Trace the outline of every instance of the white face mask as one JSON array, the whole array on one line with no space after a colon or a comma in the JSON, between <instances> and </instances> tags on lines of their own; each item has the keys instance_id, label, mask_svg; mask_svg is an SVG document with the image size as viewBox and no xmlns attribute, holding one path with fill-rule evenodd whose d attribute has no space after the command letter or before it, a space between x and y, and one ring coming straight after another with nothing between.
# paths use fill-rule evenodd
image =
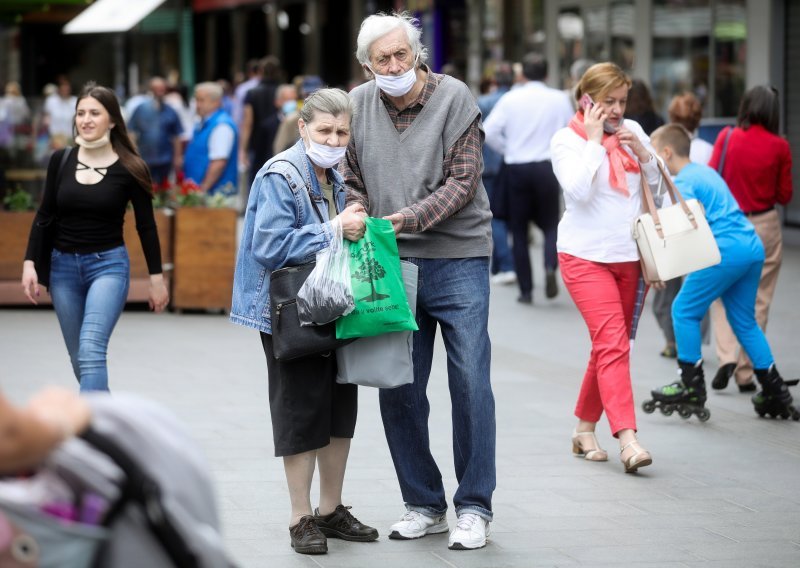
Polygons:
<instances>
[{"instance_id":1,"label":"white face mask","mask_svg":"<svg viewBox=\"0 0 800 568\"><path fill-rule=\"evenodd\" d=\"M377 73L369 65L368 67L373 74L378 87L388 95L394 97L402 97L411 91L417 79L416 70L417 58L415 58L414 63L408 71L398 76L388 75L381 75Z\"/></svg>"},{"instance_id":2,"label":"white face mask","mask_svg":"<svg viewBox=\"0 0 800 568\"><path fill-rule=\"evenodd\" d=\"M309 145L306 150L306 153L313 163L318 166L325 169L334 167L339 163L346 153L347 146L333 147L318 143L312 140L309 134L307 141Z\"/></svg>"}]
</instances>

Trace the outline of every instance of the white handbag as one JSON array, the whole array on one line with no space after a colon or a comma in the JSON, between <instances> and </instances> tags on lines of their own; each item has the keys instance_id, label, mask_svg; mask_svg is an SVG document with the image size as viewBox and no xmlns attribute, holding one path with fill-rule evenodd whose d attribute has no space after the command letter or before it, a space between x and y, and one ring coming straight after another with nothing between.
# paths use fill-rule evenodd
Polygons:
<instances>
[{"instance_id":1,"label":"white handbag","mask_svg":"<svg viewBox=\"0 0 800 568\"><path fill-rule=\"evenodd\" d=\"M640 254L645 279L649 282L658 281L665 281L718 264L721 258L717 244L705 217L703 206L695 199L685 200L659 161L658 166L673 204L667 207L656 209L653 195L644 175L641 176L643 200L645 212L634 220L632 229Z\"/></svg>"}]
</instances>

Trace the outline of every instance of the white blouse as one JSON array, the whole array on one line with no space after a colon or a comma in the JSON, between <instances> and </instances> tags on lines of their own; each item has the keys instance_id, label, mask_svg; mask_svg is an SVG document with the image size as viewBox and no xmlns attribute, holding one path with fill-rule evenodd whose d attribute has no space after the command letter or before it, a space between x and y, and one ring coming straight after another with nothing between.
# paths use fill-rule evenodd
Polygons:
<instances>
[{"instance_id":1,"label":"white blouse","mask_svg":"<svg viewBox=\"0 0 800 568\"><path fill-rule=\"evenodd\" d=\"M565 212L558 226L557 250L590 261L608 263L638 261L639 255L632 233L632 222L642 211L640 174L626 172L629 193L627 197L609 185L609 161L604 147L596 142L585 140L567 126L559 131L551 139L552 167L564 193ZM640 164L642 172L653 191L657 189L660 175L656 161L656 153L640 125L634 121L625 119L623 125L637 135L653 157L645 164ZM632 150L622 147L636 160Z\"/></svg>"}]
</instances>

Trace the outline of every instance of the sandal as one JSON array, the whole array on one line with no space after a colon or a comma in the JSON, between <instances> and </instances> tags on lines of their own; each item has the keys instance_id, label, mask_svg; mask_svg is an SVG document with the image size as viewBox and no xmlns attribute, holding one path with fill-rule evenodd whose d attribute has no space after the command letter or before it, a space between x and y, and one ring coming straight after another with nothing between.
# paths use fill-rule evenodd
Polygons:
<instances>
[{"instance_id":1,"label":"sandal","mask_svg":"<svg viewBox=\"0 0 800 568\"><path fill-rule=\"evenodd\" d=\"M590 461L608 461L608 453L600 447L594 432L592 431L578 432L574 429L572 437L573 451L576 457L581 457ZM589 438L585 441L589 442L590 439L593 443L593 447L585 449L581 440L581 436L585 436Z\"/></svg>"},{"instance_id":2,"label":"sandal","mask_svg":"<svg viewBox=\"0 0 800 568\"><path fill-rule=\"evenodd\" d=\"M634 440L624 445L620 450L620 458L624 466L626 473L635 473L640 468L652 464L652 458L649 452L641 447L637 439ZM634 452L631 456L626 459L621 458L627 448L633 448ZM639 449L634 448L634 444L639 445Z\"/></svg>"},{"instance_id":3,"label":"sandal","mask_svg":"<svg viewBox=\"0 0 800 568\"><path fill-rule=\"evenodd\" d=\"M671 358L673 359L677 358L677 354L676 347L673 345L668 344L659 354L663 357L667 358Z\"/></svg>"}]
</instances>

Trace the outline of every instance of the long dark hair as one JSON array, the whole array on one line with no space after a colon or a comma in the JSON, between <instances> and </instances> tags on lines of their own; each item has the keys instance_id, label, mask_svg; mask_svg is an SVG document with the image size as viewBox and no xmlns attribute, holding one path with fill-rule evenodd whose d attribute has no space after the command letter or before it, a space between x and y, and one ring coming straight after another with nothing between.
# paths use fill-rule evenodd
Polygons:
<instances>
[{"instance_id":1,"label":"long dark hair","mask_svg":"<svg viewBox=\"0 0 800 568\"><path fill-rule=\"evenodd\" d=\"M780 115L778 92L774 87L763 86L759 85L750 89L745 93L741 102L737 119L737 126L745 130L754 125L760 125L770 132L777 135L779 131Z\"/></svg>"},{"instance_id":2,"label":"long dark hair","mask_svg":"<svg viewBox=\"0 0 800 568\"><path fill-rule=\"evenodd\" d=\"M129 137L117 97L113 91L94 82L87 82L77 99L76 105L86 97L94 98L104 107L109 114L114 127L110 129L110 138L112 147L119 157L121 163L143 189L152 195L152 182L149 170ZM77 128L73 121L73 129Z\"/></svg>"}]
</instances>

